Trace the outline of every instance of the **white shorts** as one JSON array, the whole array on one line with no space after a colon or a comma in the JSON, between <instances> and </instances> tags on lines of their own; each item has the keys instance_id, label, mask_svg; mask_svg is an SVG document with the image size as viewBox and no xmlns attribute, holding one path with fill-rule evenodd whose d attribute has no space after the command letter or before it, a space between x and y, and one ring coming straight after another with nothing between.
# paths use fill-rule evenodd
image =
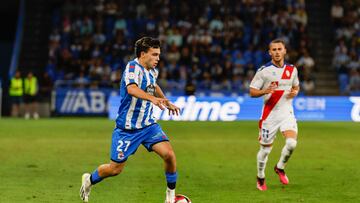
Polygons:
<instances>
[{"instance_id":1,"label":"white shorts","mask_svg":"<svg viewBox=\"0 0 360 203\"><path fill-rule=\"evenodd\" d=\"M279 122L278 120L266 120L262 122L261 127L260 129L259 127L259 140L260 144L264 145L268 145L273 143L274 139L276 138L276 134L279 129L282 132L287 130L291 130L296 132L297 134L298 130L297 123L295 118L294 117L290 117L288 118L283 120Z\"/></svg>"}]
</instances>

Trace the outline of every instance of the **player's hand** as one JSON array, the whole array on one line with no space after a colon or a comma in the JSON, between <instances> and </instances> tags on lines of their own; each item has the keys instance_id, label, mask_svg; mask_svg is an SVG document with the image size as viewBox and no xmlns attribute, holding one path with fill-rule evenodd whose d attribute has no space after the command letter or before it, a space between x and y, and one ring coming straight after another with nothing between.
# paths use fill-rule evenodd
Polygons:
<instances>
[{"instance_id":1,"label":"player's hand","mask_svg":"<svg viewBox=\"0 0 360 203\"><path fill-rule=\"evenodd\" d=\"M150 101L155 105L157 106L162 110L164 110L166 105L166 101L168 101L167 99L155 97L152 97Z\"/></svg>"},{"instance_id":2,"label":"player's hand","mask_svg":"<svg viewBox=\"0 0 360 203\"><path fill-rule=\"evenodd\" d=\"M275 90L277 86L275 84L271 84L268 88L264 89L263 92L265 94L270 94L274 93Z\"/></svg>"},{"instance_id":3,"label":"player's hand","mask_svg":"<svg viewBox=\"0 0 360 203\"><path fill-rule=\"evenodd\" d=\"M166 104L166 107L169 111L169 115L177 115L177 117L180 113L180 108L171 103L168 99L165 104Z\"/></svg>"},{"instance_id":4,"label":"player's hand","mask_svg":"<svg viewBox=\"0 0 360 203\"><path fill-rule=\"evenodd\" d=\"M291 99L297 96L298 92L298 90L294 88L291 88L291 89L288 95L287 94L287 99Z\"/></svg>"}]
</instances>

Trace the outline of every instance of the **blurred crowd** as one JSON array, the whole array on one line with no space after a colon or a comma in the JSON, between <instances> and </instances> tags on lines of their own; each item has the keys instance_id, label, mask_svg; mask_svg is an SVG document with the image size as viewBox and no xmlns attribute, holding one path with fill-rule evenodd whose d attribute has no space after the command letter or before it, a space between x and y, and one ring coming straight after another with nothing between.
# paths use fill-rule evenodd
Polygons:
<instances>
[{"instance_id":1,"label":"blurred crowd","mask_svg":"<svg viewBox=\"0 0 360 203\"><path fill-rule=\"evenodd\" d=\"M161 60L158 66L160 72L158 80L159 85L165 90L177 91L192 94L196 91L246 92L249 87L249 83L258 67L270 60L267 50L268 43L275 38L281 38L287 43L288 55L287 61L298 66L302 81L309 81L308 75L313 69L315 64L308 51L309 40L306 34L307 17L304 0L208 0L184 0L180 1L168 0L155 0L151 1L141 0L67 0L54 9L52 21L53 26L49 41L49 60L46 71L57 85L69 85L79 87L118 87L122 72L126 65L127 61L134 58L133 46L135 41L142 36L150 36L158 38L162 41L162 51ZM344 43L354 42L344 37L340 37ZM339 29L346 28L340 20ZM347 47L349 56L352 51ZM340 19L345 18L346 11Z\"/></svg>"},{"instance_id":2,"label":"blurred crowd","mask_svg":"<svg viewBox=\"0 0 360 203\"><path fill-rule=\"evenodd\" d=\"M342 94L348 94L346 93L355 94L360 93L360 23L360 2L358 1L347 0L343 1L337 0L333 3L331 10L331 14L333 22L335 35L336 39L336 48L334 49L333 66L338 71L339 75L340 89Z\"/></svg>"}]
</instances>

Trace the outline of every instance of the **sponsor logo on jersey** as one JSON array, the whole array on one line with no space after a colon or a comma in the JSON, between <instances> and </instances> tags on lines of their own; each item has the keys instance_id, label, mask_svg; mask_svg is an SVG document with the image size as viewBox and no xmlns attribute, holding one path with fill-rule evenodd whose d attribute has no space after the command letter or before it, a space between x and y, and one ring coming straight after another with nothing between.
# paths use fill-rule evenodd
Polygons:
<instances>
[{"instance_id":1,"label":"sponsor logo on jersey","mask_svg":"<svg viewBox=\"0 0 360 203\"><path fill-rule=\"evenodd\" d=\"M145 92L146 92L151 95L154 95L155 93L155 86L153 84L149 84L151 85L147 86Z\"/></svg>"},{"instance_id":2,"label":"sponsor logo on jersey","mask_svg":"<svg viewBox=\"0 0 360 203\"><path fill-rule=\"evenodd\" d=\"M279 85L279 81L272 81L271 84L273 86L278 87Z\"/></svg>"}]
</instances>

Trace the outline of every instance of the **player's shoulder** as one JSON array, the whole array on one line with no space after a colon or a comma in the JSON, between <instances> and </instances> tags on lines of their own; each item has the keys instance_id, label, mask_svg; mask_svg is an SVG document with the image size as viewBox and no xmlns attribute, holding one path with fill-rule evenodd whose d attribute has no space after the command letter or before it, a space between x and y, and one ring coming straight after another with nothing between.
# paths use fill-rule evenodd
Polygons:
<instances>
[{"instance_id":1,"label":"player's shoulder","mask_svg":"<svg viewBox=\"0 0 360 203\"><path fill-rule=\"evenodd\" d=\"M126 66L126 69L129 69L129 71L140 71L142 68L141 67L136 60L132 60L128 62Z\"/></svg>"},{"instance_id":2,"label":"player's shoulder","mask_svg":"<svg viewBox=\"0 0 360 203\"><path fill-rule=\"evenodd\" d=\"M263 65L259 68L258 68L257 72L260 72L267 69L273 65L271 62L269 62Z\"/></svg>"},{"instance_id":3,"label":"player's shoulder","mask_svg":"<svg viewBox=\"0 0 360 203\"><path fill-rule=\"evenodd\" d=\"M298 68L294 65L289 63L285 63L286 66L290 68L296 69Z\"/></svg>"}]
</instances>

